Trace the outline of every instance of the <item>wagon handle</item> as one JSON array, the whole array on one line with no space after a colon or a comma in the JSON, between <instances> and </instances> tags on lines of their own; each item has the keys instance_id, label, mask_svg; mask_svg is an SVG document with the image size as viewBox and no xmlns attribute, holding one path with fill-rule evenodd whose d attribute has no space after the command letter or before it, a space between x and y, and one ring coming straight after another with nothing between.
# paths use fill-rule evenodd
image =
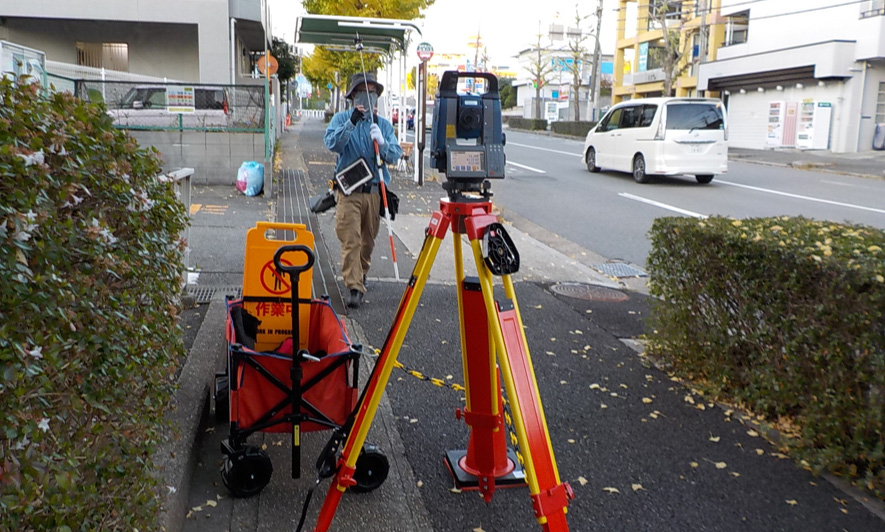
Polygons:
<instances>
[{"instance_id":1,"label":"wagon handle","mask_svg":"<svg viewBox=\"0 0 885 532\"><path fill-rule=\"evenodd\" d=\"M314 263L316 257L310 247L303 245L284 245L277 249L273 257L274 266L279 271L289 274L291 283L292 317L292 337L293 353L290 371L291 388L289 400L291 405L293 418L292 437L292 478L300 478L301 447L300 442L301 423L299 415L302 401L302 391L301 382L303 375L301 364L301 359L314 358L305 350L300 350L300 336L298 287L300 274L310 269ZM303 264L295 265L282 265L281 258L285 253L300 252L306 256Z\"/></svg>"}]
</instances>

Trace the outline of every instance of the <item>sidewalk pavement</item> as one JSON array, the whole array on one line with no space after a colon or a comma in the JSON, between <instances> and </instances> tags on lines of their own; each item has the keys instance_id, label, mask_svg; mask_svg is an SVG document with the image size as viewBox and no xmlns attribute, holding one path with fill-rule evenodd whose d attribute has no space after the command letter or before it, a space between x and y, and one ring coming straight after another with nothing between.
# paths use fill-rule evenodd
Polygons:
<instances>
[{"instance_id":1,"label":"sidewalk pavement","mask_svg":"<svg viewBox=\"0 0 885 532\"><path fill-rule=\"evenodd\" d=\"M514 277L560 474L577 492L569 510L570 530L882 530L885 513L880 502L812 475L777 454L777 448L753 435L754 420L711 403L670 379L643 357L638 343L647 313L644 278L608 277L597 268L607 259L520 223L507 227L521 255L522 270ZM270 453L276 473L260 496L231 500L221 482L219 445L227 429L210 417L209 391L214 372L224 366L224 294L236 294L241 284L245 232L259 220L305 223L318 239L315 290L329 294L334 307L344 314L339 285L340 260L333 211L317 216L304 209L305 198L320 191L331 173L333 157L322 145L323 122L309 119L298 122L281 138L273 197L245 198L232 187L200 187L194 190L190 256L200 270L198 282L188 288L205 303L185 314L198 330L174 400L173 422L181 429L163 451L162 468L168 487L166 531L257 531L295 528L306 492L313 483L313 462L329 433L306 434L301 480L289 479L289 442L286 434L260 434L252 437ZM346 532L419 531L537 531L526 489L499 490L489 506L471 492L454 493L442 460L443 450L465 448L468 432L452 415L464 398L398 372L393 375L368 438L384 450L391 462L391 474L383 486L371 494L345 494L331 530ZM406 179L396 179L394 188L401 198L400 213L393 225L400 280L396 281L384 222L378 237L367 296L361 309L346 311L345 322L352 340L370 347L382 347L405 284L421 248L424 227L443 194L438 182L430 178L423 188ZM400 355L403 364L449 382L462 382L450 234L442 245ZM878 152L869 158L814 155L831 171L870 176L883 167ZM741 150L731 156L756 163L781 164L798 154L769 150L749 152ZM328 485L326 480L314 495L305 530L311 530ZM364 357L361 385L365 384L371 357ZM475 268L468 257L465 272Z\"/></svg>"}]
</instances>

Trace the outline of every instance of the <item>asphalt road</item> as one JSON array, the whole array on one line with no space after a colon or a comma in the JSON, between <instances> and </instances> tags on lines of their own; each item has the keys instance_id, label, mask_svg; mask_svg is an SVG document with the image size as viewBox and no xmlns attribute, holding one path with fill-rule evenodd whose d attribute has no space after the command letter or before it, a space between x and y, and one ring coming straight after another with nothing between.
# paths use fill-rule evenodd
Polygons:
<instances>
[{"instance_id":1,"label":"asphalt road","mask_svg":"<svg viewBox=\"0 0 885 532\"><path fill-rule=\"evenodd\" d=\"M594 174L587 171L582 158L583 141L512 130L507 130L507 178L493 182L496 206L507 216L517 215L602 256L644 266L650 248L647 234L655 218L663 216L700 216L719 215L740 218L785 215L863 224L885 229L885 181L781 167L763 166L745 162L729 161L729 173L717 176L709 185L699 185L693 176L655 177L650 183L642 185L635 182L629 174L609 171Z\"/></svg>"}]
</instances>

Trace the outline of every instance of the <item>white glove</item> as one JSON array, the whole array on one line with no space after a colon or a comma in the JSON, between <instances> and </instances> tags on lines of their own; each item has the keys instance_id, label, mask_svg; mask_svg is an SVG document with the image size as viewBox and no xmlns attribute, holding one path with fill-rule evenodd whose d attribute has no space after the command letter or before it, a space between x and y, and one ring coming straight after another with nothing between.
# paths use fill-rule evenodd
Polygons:
<instances>
[{"instance_id":1,"label":"white glove","mask_svg":"<svg viewBox=\"0 0 885 532\"><path fill-rule=\"evenodd\" d=\"M380 147L385 145L385 141L383 135L379 126L373 123L370 127L370 133L371 137L378 145Z\"/></svg>"}]
</instances>

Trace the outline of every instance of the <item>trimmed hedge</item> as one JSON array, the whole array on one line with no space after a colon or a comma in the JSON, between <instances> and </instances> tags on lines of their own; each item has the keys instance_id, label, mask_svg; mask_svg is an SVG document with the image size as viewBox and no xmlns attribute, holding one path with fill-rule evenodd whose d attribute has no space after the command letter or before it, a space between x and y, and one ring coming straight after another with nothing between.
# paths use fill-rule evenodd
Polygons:
<instances>
[{"instance_id":1,"label":"trimmed hedge","mask_svg":"<svg viewBox=\"0 0 885 532\"><path fill-rule=\"evenodd\" d=\"M863 485L881 497L885 495L885 239L885 232L874 228L782 217L740 220L726 219L659 218L651 229L652 250L648 260L652 294L659 298L653 305L649 353L672 363L676 371L720 395L772 420L782 429L796 426L786 441L794 455L807 461L815 471L828 470Z\"/></svg>"},{"instance_id":2,"label":"trimmed hedge","mask_svg":"<svg viewBox=\"0 0 885 532\"><path fill-rule=\"evenodd\" d=\"M551 123L551 130L553 133L579 137L586 137L587 133L595 126L597 122L573 121L558 121Z\"/></svg>"},{"instance_id":3,"label":"trimmed hedge","mask_svg":"<svg viewBox=\"0 0 885 532\"><path fill-rule=\"evenodd\" d=\"M142 151L128 135L115 129L101 106L87 104L65 93L44 96L36 85L17 85L7 79L0 81L0 269L0 441L0 530L155 530L162 499L151 458L165 432L163 418L184 352L177 321L176 303L181 290L183 231L188 217L169 179L155 177L162 171L155 152Z\"/></svg>"},{"instance_id":4,"label":"trimmed hedge","mask_svg":"<svg viewBox=\"0 0 885 532\"><path fill-rule=\"evenodd\" d=\"M529 119L512 116L508 118L507 123L511 128L529 130L547 130L547 121L542 119Z\"/></svg>"}]
</instances>

